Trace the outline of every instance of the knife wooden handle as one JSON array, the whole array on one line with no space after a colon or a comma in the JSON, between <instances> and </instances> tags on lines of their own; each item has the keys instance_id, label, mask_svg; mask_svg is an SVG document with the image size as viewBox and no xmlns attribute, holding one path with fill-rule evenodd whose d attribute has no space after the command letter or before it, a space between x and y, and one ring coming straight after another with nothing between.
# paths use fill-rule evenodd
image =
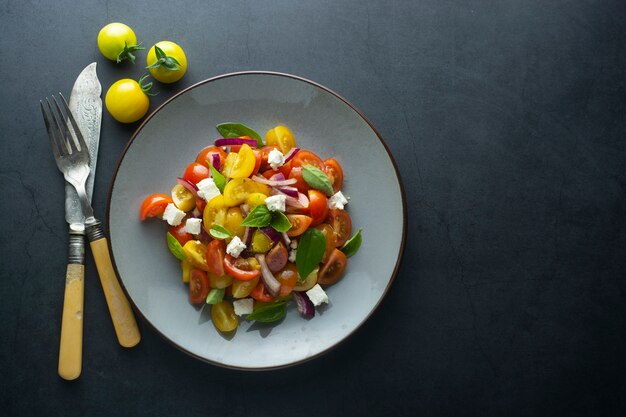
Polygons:
<instances>
[{"instance_id":1,"label":"knife wooden handle","mask_svg":"<svg viewBox=\"0 0 626 417\"><path fill-rule=\"evenodd\" d=\"M125 347L132 347L138 344L141 338L140 333L133 312L127 299L120 285L112 265L106 237L101 237L90 242L91 249L93 254L100 279L117 337L120 344Z\"/></svg>"},{"instance_id":2,"label":"knife wooden handle","mask_svg":"<svg viewBox=\"0 0 626 417\"><path fill-rule=\"evenodd\" d=\"M66 380L73 380L79 377L82 367L83 323L84 291L84 265L71 263L67 265L65 288L59 354L58 372L61 377Z\"/></svg>"}]
</instances>

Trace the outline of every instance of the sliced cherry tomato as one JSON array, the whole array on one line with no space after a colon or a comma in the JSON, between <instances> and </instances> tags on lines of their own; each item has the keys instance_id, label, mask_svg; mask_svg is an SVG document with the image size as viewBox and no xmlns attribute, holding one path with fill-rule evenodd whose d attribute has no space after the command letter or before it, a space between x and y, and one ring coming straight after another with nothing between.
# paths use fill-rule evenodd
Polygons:
<instances>
[{"instance_id":1,"label":"sliced cherry tomato","mask_svg":"<svg viewBox=\"0 0 626 417\"><path fill-rule=\"evenodd\" d=\"M266 196L270 194L270 188L266 185L257 182L249 178L234 178L227 183L224 189L223 198L224 196L224 204L229 207L233 207L242 204L251 193L257 192L265 194Z\"/></svg>"},{"instance_id":2,"label":"sliced cherry tomato","mask_svg":"<svg viewBox=\"0 0 626 417\"><path fill-rule=\"evenodd\" d=\"M207 247L201 242L197 240L190 240L183 245L183 250L189 261L194 267L206 271L208 271L206 256Z\"/></svg>"},{"instance_id":3,"label":"sliced cherry tomato","mask_svg":"<svg viewBox=\"0 0 626 417\"><path fill-rule=\"evenodd\" d=\"M227 167L231 169L228 172L230 178L246 178L251 175L255 167L257 159L249 145L245 144L244 143L238 153L231 152L227 158L226 163ZM230 156L232 154L236 155L232 162L232 166L228 167Z\"/></svg>"},{"instance_id":4,"label":"sliced cherry tomato","mask_svg":"<svg viewBox=\"0 0 626 417\"><path fill-rule=\"evenodd\" d=\"M259 172L262 161L262 154L261 150L255 149L252 150L254 154L256 159L255 161L255 165L253 171L251 175L257 174Z\"/></svg>"},{"instance_id":5,"label":"sliced cherry tomato","mask_svg":"<svg viewBox=\"0 0 626 417\"><path fill-rule=\"evenodd\" d=\"M205 302L207 297L210 290L209 278L206 272L199 269L196 268L192 269L190 274L189 289L189 299L192 304L200 304Z\"/></svg>"},{"instance_id":6,"label":"sliced cherry tomato","mask_svg":"<svg viewBox=\"0 0 626 417\"><path fill-rule=\"evenodd\" d=\"M208 269L211 273L221 277L225 274L224 265L224 260L225 256L226 248L225 242L221 240L215 239L208 244L206 248L206 261Z\"/></svg>"},{"instance_id":7,"label":"sliced cherry tomato","mask_svg":"<svg viewBox=\"0 0 626 417\"><path fill-rule=\"evenodd\" d=\"M307 291L312 288L316 284L318 280L318 276L319 268L315 268L302 282L297 282L293 289L295 291Z\"/></svg>"},{"instance_id":8,"label":"sliced cherry tomato","mask_svg":"<svg viewBox=\"0 0 626 417\"><path fill-rule=\"evenodd\" d=\"M311 187L308 184L304 179L302 175L302 168L294 166L291 170L288 177L290 179L296 179L297 182L292 186L297 188L300 193L306 194Z\"/></svg>"},{"instance_id":9,"label":"sliced cherry tomato","mask_svg":"<svg viewBox=\"0 0 626 417\"><path fill-rule=\"evenodd\" d=\"M318 279L318 283L322 285L331 285L335 283L344 275L347 262L347 258L345 254L338 249L336 247L331 254L327 262L320 268Z\"/></svg>"},{"instance_id":10,"label":"sliced cherry tomato","mask_svg":"<svg viewBox=\"0 0 626 417\"><path fill-rule=\"evenodd\" d=\"M161 217L167 205L173 202L172 198L164 194L153 194L145 198L141 206L140 213L140 218L143 222L146 218L157 217Z\"/></svg>"},{"instance_id":11,"label":"sliced cherry tomato","mask_svg":"<svg viewBox=\"0 0 626 417\"><path fill-rule=\"evenodd\" d=\"M235 298L244 298L249 296L251 292L255 289L258 284L260 277L258 277L251 280L245 281L234 279L232 285L232 286L228 288L232 288L232 296Z\"/></svg>"},{"instance_id":12,"label":"sliced cherry tomato","mask_svg":"<svg viewBox=\"0 0 626 417\"><path fill-rule=\"evenodd\" d=\"M218 147L214 146L209 146L205 148L197 155L196 162L203 164L208 167L209 163L213 164L212 163L212 154L218 154L220 158L220 163L218 168L217 166L218 172L222 169L227 156L226 152L222 149Z\"/></svg>"},{"instance_id":13,"label":"sliced cherry tomato","mask_svg":"<svg viewBox=\"0 0 626 417\"><path fill-rule=\"evenodd\" d=\"M238 280L248 281L260 276L260 266L255 258L235 258L228 253L224 258L224 269L227 274Z\"/></svg>"},{"instance_id":14,"label":"sliced cherry tomato","mask_svg":"<svg viewBox=\"0 0 626 417\"><path fill-rule=\"evenodd\" d=\"M328 200L326 196L321 191L313 189L308 190L309 202L309 213L312 220L311 226L316 226L322 223L326 219L328 212Z\"/></svg>"},{"instance_id":15,"label":"sliced cherry tomato","mask_svg":"<svg viewBox=\"0 0 626 417\"><path fill-rule=\"evenodd\" d=\"M207 203L203 198L198 197L197 199L196 197L196 209L200 212L198 213L203 213Z\"/></svg>"},{"instance_id":16,"label":"sliced cherry tomato","mask_svg":"<svg viewBox=\"0 0 626 417\"><path fill-rule=\"evenodd\" d=\"M274 298L274 297L269 294L265 291L265 287L263 282L261 280L254 289L249 295L253 298L258 301L265 302L269 302L275 299Z\"/></svg>"},{"instance_id":17,"label":"sliced cherry tomato","mask_svg":"<svg viewBox=\"0 0 626 417\"><path fill-rule=\"evenodd\" d=\"M195 202L196 200L192 192L187 189L181 184L177 184L172 188L171 193L172 199L177 208L183 211L187 212L193 210L195 207Z\"/></svg>"},{"instance_id":18,"label":"sliced cherry tomato","mask_svg":"<svg viewBox=\"0 0 626 417\"><path fill-rule=\"evenodd\" d=\"M291 131L285 126L277 126L268 131L265 136L267 145L277 146L284 155L292 148L296 146L296 142L294 137Z\"/></svg>"},{"instance_id":19,"label":"sliced cherry tomato","mask_svg":"<svg viewBox=\"0 0 626 417\"><path fill-rule=\"evenodd\" d=\"M241 226L241 224L244 220L244 216L242 210L238 207L232 207L227 210L226 218L224 226L231 234L240 238L243 238L245 231L245 226Z\"/></svg>"},{"instance_id":20,"label":"sliced cherry tomato","mask_svg":"<svg viewBox=\"0 0 626 417\"><path fill-rule=\"evenodd\" d=\"M188 181L195 185L202 180L208 178L210 173L209 169L206 165L196 162L192 162L194 163L189 164L184 173L183 178Z\"/></svg>"},{"instance_id":21,"label":"sliced cherry tomato","mask_svg":"<svg viewBox=\"0 0 626 417\"><path fill-rule=\"evenodd\" d=\"M176 226L171 226L168 230L168 231L181 245L185 245L189 240L193 239L193 235L190 234L185 231L185 223L181 223L180 225Z\"/></svg>"},{"instance_id":22,"label":"sliced cherry tomato","mask_svg":"<svg viewBox=\"0 0 626 417\"><path fill-rule=\"evenodd\" d=\"M292 226L287 232L288 237L295 237L300 235L305 232L310 225L313 219L309 216L298 214L287 214L287 218L288 218Z\"/></svg>"},{"instance_id":23,"label":"sliced cherry tomato","mask_svg":"<svg viewBox=\"0 0 626 417\"><path fill-rule=\"evenodd\" d=\"M335 209L330 209L328 213L327 221L332 227L336 234L336 240L335 244L337 248L344 245L351 235L352 225L351 217L345 210Z\"/></svg>"},{"instance_id":24,"label":"sliced cherry tomato","mask_svg":"<svg viewBox=\"0 0 626 417\"><path fill-rule=\"evenodd\" d=\"M218 224L223 226L225 222L227 214L227 207L224 202L224 195L218 195L212 199L208 203L203 211L203 223L205 230L209 231L213 224Z\"/></svg>"},{"instance_id":25,"label":"sliced cherry tomato","mask_svg":"<svg viewBox=\"0 0 626 417\"><path fill-rule=\"evenodd\" d=\"M332 158L329 158L324 161L324 171L327 175L335 192L336 193L342 189L343 181L343 171L340 165L336 159Z\"/></svg>"},{"instance_id":26,"label":"sliced cherry tomato","mask_svg":"<svg viewBox=\"0 0 626 417\"><path fill-rule=\"evenodd\" d=\"M212 305L211 312L212 321L218 330L222 332L229 332L235 330L238 326L238 318L235 313L232 304L228 301L224 300L219 303Z\"/></svg>"},{"instance_id":27,"label":"sliced cherry tomato","mask_svg":"<svg viewBox=\"0 0 626 417\"><path fill-rule=\"evenodd\" d=\"M233 282L233 278L229 275L223 275L219 276L209 272L208 275L211 287L214 288L219 289L228 288Z\"/></svg>"},{"instance_id":28,"label":"sliced cherry tomato","mask_svg":"<svg viewBox=\"0 0 626 417\"><path fill-rule=\"evenodd\" d=\"M323 263L327 261L332 252L336 247L336 235L333 229L330 225L326 223L321 223L323 224L317 226L317 229L321 231L324 236L326 240L326 248L322 260Z\"/></svg>"},{"instance_id":29,"label":"sliced cherry tomato","mask_svg":"<svg viewBox=\"0 0 626 417\"><path fill-rule=\"evenodd\" d=\"M324 164L322 160L317 155L312 152L305 150L300 150L293 158L291 161L293 168L298 167L305 165L311 165L316 167L323 171L324 169Z\"/></svg>"},{"instance_id":30,"label":"sliced cherry tomato","mask_svg":"<svg viewBox=\"0 0 626 417\"><path fill-rule=\"evenodd\" d=\"M276 279L281 283L281 287L279 296L285 296L292 292L297 282L298 274L296 265L292 263L288 263L284 268L275 275Z\"/></svg>"}]
</instances>

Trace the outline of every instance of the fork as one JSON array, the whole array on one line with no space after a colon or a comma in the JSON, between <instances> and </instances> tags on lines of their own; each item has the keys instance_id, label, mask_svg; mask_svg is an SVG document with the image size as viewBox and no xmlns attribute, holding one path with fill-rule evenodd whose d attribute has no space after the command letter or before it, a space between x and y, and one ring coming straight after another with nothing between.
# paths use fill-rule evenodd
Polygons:
<instances>
[{"instance_id":1,"label":"fork","mask_svg":"<svg viewBox=\"0 0 626 417\"><path fill-rule=\"evenodd\" d=\"M68 182L76 189L85 219L85 231L90 243L97 269L115 330L119 343L125 347L135 346L140 340L140 335L137 324L128 300L123 292L112 265L107 241L102 228L101 222L94 217L93 209L86 194L85 183L90 171L88 148L76 122L63 95L59 93L65 116L57 100L53 95L54 109L47 97L45 100L47 105L40 101L45 126L47 130L56 164ZM65 337L63 328L67 325L72 328L72 308L67 308L68 302L76 302L71 298L78 295L72 293L68 294L68 287L66 282L66 286L62 324L60 361L66 345L71 343L72 336ZM80 305L82 306L82 291L80 291ZM82 343L82 325L80 330L80 338Z\"/></svg>"}]
</instances>

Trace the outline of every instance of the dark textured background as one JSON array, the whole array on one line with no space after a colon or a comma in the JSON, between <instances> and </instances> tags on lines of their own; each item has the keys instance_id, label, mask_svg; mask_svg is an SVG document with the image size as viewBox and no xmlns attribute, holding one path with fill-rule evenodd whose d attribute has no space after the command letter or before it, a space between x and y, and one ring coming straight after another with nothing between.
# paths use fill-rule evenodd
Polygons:
<instances>
[{"instance_id":1,"label":"dark textured background","mask_svg":"<svg viewBox=\"0 0 626 417\"><path fill-rule=\"evenodd\" d=\"M0 182L3 196L1 254L0 415L151 415L290 416L313 415L567 415L626 416L626 84L626 3L622 1L439 1L194 1L184 2L114 1L0 1L1 123L2 128ZM78 71L95 59L104 89L118 78L141 76L145 53L140 53L139 66L110 64L97 52L97 30L112 20L129 23L147 46L166 38L180 43L187 51L190 68L183 81L170 87L156 86L161 92L152 102L152 109L183 87L221 73L253 69L289 72L320 82L347 98L366 114L386 139L404 180L409 215L406 251L397 279L382 306L354 337L327 355L295 368L254 374L224 369L199 362L171 347L144 325L141 345L127 352L117 345L91 255L87 258L84 363L81 379L68 384L56 372L67 240L63 211L63 183L52 158L38 108L38 99L60 90L68 95ZM96 214L104 215L108 188L117 159L136 126L121 126L104 113L94 203Z\"/></svg>"}]
</instances>

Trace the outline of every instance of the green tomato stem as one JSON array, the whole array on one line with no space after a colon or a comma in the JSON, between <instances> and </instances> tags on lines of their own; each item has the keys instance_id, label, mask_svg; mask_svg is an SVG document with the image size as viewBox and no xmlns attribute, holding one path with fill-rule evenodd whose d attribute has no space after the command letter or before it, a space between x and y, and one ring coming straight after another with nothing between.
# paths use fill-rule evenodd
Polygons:
<instances>
[{"instance_id":1,"label":"green tomato stem","mask_svg":"<svg viewBox=\"0 0 626 417\"><path fill-rule=\"evenodd\" d=\"M139 84L141 89L146 95L151 96L155 96L159 93L155 93L151 91L151 90L153 86L153 82L145 83L144 82L149 76L148 74L144 74L138 81L138 85Z\"/></svg>"},{"instance_id":2,"label":"green tomato stem","mask_svg":"<svg viewBox=\"0 0 626 417\"><path fill-rule=\"evenodd\" d=\"M180 63L176 58L166 55L164 51L156 45L154 45L156 57L157 57L157 61L151 65L147 66L146 69L153 69L163 67L171 71L176 71L180 70Z\"/></svg>"},{"instance_id":3,"label":"green tomato stem","mask_svg":"<svg viewBox=\"0 0 626 417\"><path fill-rule=\"evenodd\" d=\"M115 62L119 63L124 60L130 60L134 65L136 57L133 52L140 50L144 50L145 48L141 46L141 43L134 45L129 45L125 42L124 48L118 55Z\"/></svg>"}]
</instances>

